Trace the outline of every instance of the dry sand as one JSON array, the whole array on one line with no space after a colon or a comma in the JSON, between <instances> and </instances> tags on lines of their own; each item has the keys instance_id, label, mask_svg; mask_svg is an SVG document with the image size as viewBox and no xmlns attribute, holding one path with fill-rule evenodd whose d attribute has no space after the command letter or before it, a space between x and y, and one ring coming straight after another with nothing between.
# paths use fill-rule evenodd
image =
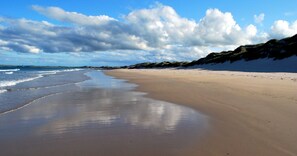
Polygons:
<instances>
[{"instance_id":1,"label":"dry sand","mask_svg":"<svg viewBox=\"0 0 297 156\"><path fill-rule=\"evenodd\" d=\"M190 149L185 153L180 153L180 155L200 155L204 156L217 155L254 156L297 156L297 73L257 73L237 72L215 71L193 70L157 69L147 69L145 70L114 70L104 72L107 74L119 78L128 80L139 85L137 90L147 92L150 97L161 100L185 105L193 108L209 116L211 128L209 135L203 138L203 143L197 143L197 149Z\"/></svg>"}]
</instances>

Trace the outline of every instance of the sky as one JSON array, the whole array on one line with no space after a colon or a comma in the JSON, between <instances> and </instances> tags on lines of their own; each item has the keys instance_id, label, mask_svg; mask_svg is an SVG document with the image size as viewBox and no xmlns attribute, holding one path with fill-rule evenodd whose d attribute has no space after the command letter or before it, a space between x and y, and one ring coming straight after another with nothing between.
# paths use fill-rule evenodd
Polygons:
<instances>
[{"instance_id":1,"label":"sky","mask_svg":"<svg viewBox=\"0 0 297 156\"><path fill-rule=\"evenodd\" d=\"M73 1L67 0L28 0L24 1L14 0L0 0L0 64L17 65L81 66L85 65L96 66L115 66L128 65L143 62L178 61L187 61L196 60L212 52L219 52L225 50L231 50L241 45L261 43L273 38L279 39L297 34L297 0L275 0L271 1L265 0L245 0L241 1L229 0L210 0L206 1L198 0L161 0L157 1L149 0L77 0Z\"/></svg>"}]
</instances>

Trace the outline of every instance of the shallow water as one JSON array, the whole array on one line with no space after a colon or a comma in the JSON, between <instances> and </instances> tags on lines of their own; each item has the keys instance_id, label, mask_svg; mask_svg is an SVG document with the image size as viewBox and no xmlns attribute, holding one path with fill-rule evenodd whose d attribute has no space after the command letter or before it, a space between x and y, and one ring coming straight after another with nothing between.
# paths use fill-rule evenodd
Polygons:
<instances>
[{"instance_id":1,"label":"shallow water","mask_svg":"<svg viewBox=\"0 0 297 156\"><path fill-rule=\"evenodd\" d=\"M28 106L13 112L5 114L0 116L0 155L102 155L106 156L111 155L178 155L182 150L195 149L195 146L206 133L208 128L206 116L192 109L178 105L162 101L155 100L144 97L144 93L134 92L135 85L105 75L99 71L93 71L86 74L92 79L77 84L79 89L71 92L61 93L42 98L33 102Z\"/></svg>"},{"instance_id":2,"label":"shallow water","mask_svg":"<svg viewBox=\"0 0 297 156\"><path fill-rule=\"evenodd\" d=\"M50 70L44 71L44 69L38 69L31 68L27 69L23 69L15 70L14 74L7 76L0 73L0 114L14 110L24 106L32 101L45 96L77 89L76 83L81 82L89 78L83 74L88 70L83 70L77 71L76 69L70 70L62 70L64 69L56 70Z\"/></svg>"}]
</instances>

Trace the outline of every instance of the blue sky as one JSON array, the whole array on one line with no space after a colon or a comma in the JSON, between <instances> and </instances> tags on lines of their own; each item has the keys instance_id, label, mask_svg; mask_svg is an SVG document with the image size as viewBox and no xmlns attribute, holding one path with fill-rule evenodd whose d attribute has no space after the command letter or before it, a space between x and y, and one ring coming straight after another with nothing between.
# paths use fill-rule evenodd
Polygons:
<instances>
[{"instance_id":1,"label":"blue sky","mask_svg":"<svg viewBox=\"0 0 297 156\"><path fill-rule=\"evenodd\" d=\"M7 1L1 0L0 13L0 64L29 65L91 65L95 66L108 65L124 65L148 61L182 61L198 59L213 51L232 49L242 44L250 44L267 41L272 38L282 38L297 34L297 0L282 1L278 0L270 1L266 0L260 1L251 0L247 1L224 1L218 0L202 1L196 0L180 1L164 0L157 1L145 0L141 1L137 0L78 0L74 1L58 0L31 0L21 1L13 0Z\"/></svg>"}]
</instances>

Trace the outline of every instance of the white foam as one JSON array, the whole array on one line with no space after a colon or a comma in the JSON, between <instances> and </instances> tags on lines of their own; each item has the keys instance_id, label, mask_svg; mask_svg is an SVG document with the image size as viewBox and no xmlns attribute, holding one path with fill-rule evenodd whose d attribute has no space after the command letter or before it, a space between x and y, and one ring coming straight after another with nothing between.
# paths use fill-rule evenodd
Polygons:
<instances>
[{"instance_id":1,"label":"white foam","mask_svg":"<svg viewBox=\"0 0 297 156\"><path fill-rule=\"evenodd\" d=\"M0 69L0 72L10 72L19 71L21 69Z\"/></svg>"},{"instance_id":2,"label":"white foam","mask_svg":"<svg viewBox=\"0 0 297 156\"><path fill-rule=\"evenodd\" d=\"M1 90L0 88L0 94L6 92L8 90Z\"/></svg>"},{"instance_id":3,"label":"white foam","mask_svg":"<svg viewBox=\"0 0 297 156\"><path fill-rule=\"evenodd\" d=\"M8 75L13 74L13 72L6 72L4 73Z\"/></svg>"},{"instance_id":4,"label":"white foam","mask_svg":"<svg viewBox=\"0 0 297 156\"><path fill-rule=\"evenodd\" d=\"M40 71L37 73L42 73L44 75L52 75L57 73L59 71L55 70L52 70L54 71Z\"/></svg>"},{"instance_id":5,"label":"white foam","mask_svg":"<svg viewBox=\"0 0 297 156\"><path fill-rule=\"evenodd\" d=\"M30 78L18 80L8 81L0 81L0 87L4 87L13 86L19 83L30 81L43 77L42 75L38 75L37 77Z\"/></svg>"},{"instance_id":6,"label":"white foam","mask_svg":"<svg viewBox=\"0 0 297 156\"><path fill-rule=\"evenodd\" d=\"M83 69L64 69L66 70L62 70L62 72L68 72L75 71L79 71Z\"/></svg>"},{"instance_id":7,"label":"white foam","mask_svg":"<svg viewBox=\"0 0 297 156\"><path fill-rule=\"evenodd\" d=\"M55 70L43 71L39 71L39 73L46 74L47 75L51 75L56 74L62 72L66 72L79 71L83 69L66 69L64 70Z\"/></svg>"}]
</instances>

